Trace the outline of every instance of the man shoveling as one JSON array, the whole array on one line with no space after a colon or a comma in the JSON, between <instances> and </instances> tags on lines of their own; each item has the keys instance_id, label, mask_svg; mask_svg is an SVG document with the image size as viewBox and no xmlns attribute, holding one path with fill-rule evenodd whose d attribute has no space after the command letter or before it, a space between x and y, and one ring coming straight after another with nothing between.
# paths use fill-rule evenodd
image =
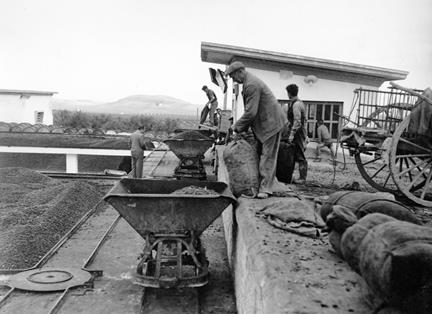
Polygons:
<instances>
[{"instance_id":1,"label":"man shoveling","mask_svg":"<svg viewBox=\"0 0 432 314\"><path fill-rule=\"evenodd\" d=\"M208 98L208 102L204 105L204 107L201 112L200 125L209 126L214 128L215 124L214 118L216 110L218 106L217 98L215 93L205 85L201 88L206 94ZM209 117L209 121L207 125L205 123L207 116Z\"/></svg>"}]
</instances>

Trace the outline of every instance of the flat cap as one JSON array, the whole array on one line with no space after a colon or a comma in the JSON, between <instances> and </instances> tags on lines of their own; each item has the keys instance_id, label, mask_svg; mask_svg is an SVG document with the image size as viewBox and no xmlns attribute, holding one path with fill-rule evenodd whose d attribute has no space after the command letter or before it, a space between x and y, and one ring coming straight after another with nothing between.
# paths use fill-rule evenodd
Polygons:
<instances>
[{"instance_id":1,"label":"flat cap","mask_svg":"<svg viewBox=\"0 0 432 314\"><path fill-rule=\"evenodd\" d=\"M227 76L230 75L236 71L240 69L244 69L245 67L243 63L238 61L236 61L230 64L225 72L226 77Z\"/></svg>"}]
</instances>

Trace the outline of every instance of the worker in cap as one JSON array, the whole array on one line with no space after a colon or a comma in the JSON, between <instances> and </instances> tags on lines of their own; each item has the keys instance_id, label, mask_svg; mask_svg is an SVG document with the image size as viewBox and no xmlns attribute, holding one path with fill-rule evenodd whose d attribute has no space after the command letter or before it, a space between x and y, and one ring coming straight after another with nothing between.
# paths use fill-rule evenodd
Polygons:
<instances>
[{"instance_id":1,"label":"worker in cap","mask_svg":"<svg viewBox=\"0 0 432 314\"><path fill-rule=\"evenodd\" d=\"M225 75L230 77L236 82L243 85L243 91L244 113L232 126L232 130L237 133L245 132L250 127L258 143L258 154L260 157L259 165L260 183L258 198L267 198L273 194L273 184L275 176L279 145L282 131L287 121L286 117L281 106L276 99L269 87L260 79L246 70L243 63L236 61L228 66Z\"/></svg>"},{"instance_id":2,"label":"worker in cap","mask_svg":"<svg viewBox=\"0 0 432 314\"><path fill-rule=\"evenodd\" d=\"M208 115L209 117L209 125L214 127L215 123L214 118L216 110L218 106L217 98L215 93L205 85L201 89L206 93L208 100L201 112L200 124L204 124L207 118Z\"/></svg>"},{"instance_id":3,"label":"worker in cap","mask_svg":"<svg viewBox=\"0 0 432 314\"><path fill-rule=\"evenodd\" d=\"M130 135L129 144L131 151L131 160L132 172L133 178L142 178L143 170L143 165L144 151L146 147L146 140L144 134L144 126L138 126L137 130Z\"/></svg>"}]
</instances>

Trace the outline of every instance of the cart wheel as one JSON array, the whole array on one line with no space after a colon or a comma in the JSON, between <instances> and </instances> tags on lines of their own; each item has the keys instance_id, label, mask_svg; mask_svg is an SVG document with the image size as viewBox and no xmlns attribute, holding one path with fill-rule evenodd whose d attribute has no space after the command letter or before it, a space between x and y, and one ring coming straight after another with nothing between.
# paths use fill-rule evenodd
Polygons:
<instances>
[{"instance_id":1,"label":"cart wheel","mask_svg":"<svg viewBox=\"0 0 432 314\"><path fill-rule=\"evenodd\" d=\"M361 153L354 154L355 159L357 167L360 173L367 183L379 191L393 193L397 192L397 188L392 180L388 163L384 160L383 156L382 151L377 151L375 155L372 159L365 159L366 155Z\"/></svg>"},{"instance_id":2,"label":"cart wheel","mask_svg":"<svg viewBox=\"0 0 432 314\"><path fill-rule=\"evenodd\" d=\"M398 188L407 198L420 205L431 207L432 203L432 150L430 145L420 137L411 137L406 133L410 120L409 115L397 128L393 135L390 153L390 171L394 181Z\"/></svg>"}]
</instances>

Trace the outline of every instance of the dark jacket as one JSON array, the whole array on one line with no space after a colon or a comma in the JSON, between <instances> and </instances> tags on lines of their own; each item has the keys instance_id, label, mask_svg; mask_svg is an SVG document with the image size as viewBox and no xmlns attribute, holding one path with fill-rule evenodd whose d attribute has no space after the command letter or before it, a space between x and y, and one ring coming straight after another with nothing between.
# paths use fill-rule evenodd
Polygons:
<instances>
[{"instance_id":1,"label":"dark jacket","mask_svg":"<svg viewBox=\"0 0 432 314\"><path fill-rule=\"evenodd\" d=\"M130 135L129 144L131 150L131 154L134 155L142 155L146 147L146 143L145 136L138 130L135 131L135 132Z\"/></svg>"},{"instance_id":2,"label":"dark jacket","mask_svg":"<svg viewBox=\"0 0 432 314\"><path fill-rule=\"evenodd\" d=\"M248 127L250 127L259 141L262 143L277 133L281 131L284 126L287 122L287 118L286 118L282 108L267 85L261 80L249 72L246 72L246 77L243 83L243 99L245 108L244 113L234 125L233 127L235 131L240 132L247 131Z\"/></svg>"}]
</instances>

